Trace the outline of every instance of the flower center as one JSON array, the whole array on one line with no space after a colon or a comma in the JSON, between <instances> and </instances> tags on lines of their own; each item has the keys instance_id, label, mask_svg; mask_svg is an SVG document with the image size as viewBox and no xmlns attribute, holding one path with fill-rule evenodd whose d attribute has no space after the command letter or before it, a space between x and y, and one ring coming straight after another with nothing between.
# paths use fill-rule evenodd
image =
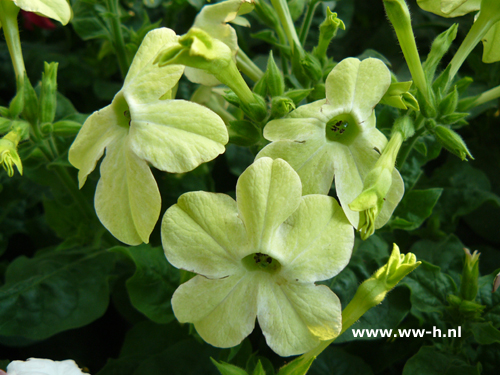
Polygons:
<instances>
[{"instance_id":1,"label":"flower center","mask_svg":"<svg viewBox=\"0 0 500 375\"><path fill-rule=\"evenodd\" d=\"M353 142L353 141L359 133L359 129L355 121L351 116L347 114L343 114L330 119L326 125L325 133L326 137L329 141L342 143L347 145Z\"/></svg>"},{"instance_id":2,"label":"flower center","mask_svg":"<svg viewBox=\"0 0 500 375\"><path fill-rule=\"evenodd\" d=\"M129 107L124 97L122 92L119 92L113 100L112 105L113 110L114 110L117 122L118 125L124 128L129 129L131 120L131 117Z\"/></svg>"},{"instance_id":3,"label":"flower center","mask_svg":"<svg viewBox=\"0 0 500 375\"><path fill-rule=\"evenodd\" d=\"M281 268L281 264L275 259L266 254L260 253L255 253L249 255L242 259L243 265L250 271L263 271L271 273L277 273Z\"/></svg>"}]
</instances>

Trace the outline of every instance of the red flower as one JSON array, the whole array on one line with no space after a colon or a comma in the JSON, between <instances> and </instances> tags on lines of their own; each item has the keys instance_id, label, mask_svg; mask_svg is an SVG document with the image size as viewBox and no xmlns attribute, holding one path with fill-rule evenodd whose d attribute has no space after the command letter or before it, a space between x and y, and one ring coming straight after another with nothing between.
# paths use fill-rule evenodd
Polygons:
<instances>
[{"instance_id":1,"label":"red flower","mask_svg":"<svg viewBox=\"0 0 500 375\"><path fill-rule=\"evenodd\" d=\"M28 30L34 30L35 25L43 29L55 29L56 25L49 19L32 12L28 12L21 9L21 13L24 21L24 28Z\"/></svg>"}]
</instances>

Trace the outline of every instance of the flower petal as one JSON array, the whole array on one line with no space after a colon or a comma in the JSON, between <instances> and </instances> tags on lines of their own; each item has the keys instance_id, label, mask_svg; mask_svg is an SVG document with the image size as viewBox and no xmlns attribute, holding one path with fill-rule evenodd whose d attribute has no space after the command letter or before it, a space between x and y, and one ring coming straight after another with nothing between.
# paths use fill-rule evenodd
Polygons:
<instances>
[{"instance_id":1,"label":"flower petal","mask_svg":"<svg viewBox=\"0 0 500 375\"><path fill-rule=\"evenodd\" d=\"M128 144L129 138L125 136L116 140L108 146L106 156L100 167L101 177L97 185L95 196L95 206L97 215L104 226L119 240L130 245L137 245L143 242L148 243L150 235L159 217L161 205L161 198L154 178L147 163L136 156L130 149Z\"/></svg>"},{"instance_id":2,"label":"flower petal","mask_svg":"<svg viewBox=\"0 0 500 375\"><path fill-rule=\"evenodd\" d=\"M356 163L349 147L338 143L336 143L333 156L335 173L335 184L336 192L341 204L343 210L351 224L357 229L359 222L359 212L352 211L348 205L363 191L363 181L358 169L358 165Z\"/></svg>"},{"instance_id":3,"label":"flower petal","mask_svg":"<svg viewBox=\"0 0 500 375\"><path fill-rule=\"evenodd\" d=\"M332 149L337 146L327 143L323 137L318 137L302 141L278 141L270 144L260 151L256 158L258 159L263 157L282 158L290 164L298 174L302 182L302 194L327 194L332 185L334 172Z\"/></svg>"},{"instance_id":4,"label":"flower petal","mask_svg":"<svg viewBox=\"0 0 500 375\"><path fill-rule=\"evenodd\" d=\"M65 25L70 21L73 16L73 13L68 1L66 0L14 0L14 3L20 8L26 11L38 13L44 16L58 21Z\"/></svg>"},{"instance_id":5,"label":"flower petal","mask_svg":"<svg viewBox=\"0 0 500 375\"><path fill-rule=\"evenodd\" d=\"M198 273L211 278L219 278L233 274L242 266L240 260L245 255L238 255L247 248L245 227L238 215L236 202L230 197L226 195L203 192L192 192L181 195L177 204L169 208L165 214L162 223L162 241L168 261L176 267Z\"/></svg>"},{"instance_id":6,"label":"flower petal","mask_svg":"<svg viewBox=\"0 0 500 375\"><path fill-rule=\"evenodd\" d=\"M116 107L112 104L94 113L88 117L78 134L69 151L68 159L73 166L79 170L78 176L80 189L85 184L87 177L95 168L97 161L102 157L104 150L114 139L125 136L126 132L125 128L118 125L121 120L117 117L121 115L116 111Z\"/></svg>"},{"instance_id":7,"label":"flower petal","mask_svg":"<svg viewBox=\"0 0 500 375\"><path fill-rule=\"evenodd\" d=\"M401 200L404 194L404 183L398 170L394 168L392 176L392 183L381 210L378 216L375 221L375 228L378 229L385 225L391 217L393 212Z\"/></svg>"},{"instance_id":8,"label":"flower petal","mask_svg":"<svg viewBox=\"0 0 500 375\"><path fill-rule=\"evenodd\" d=\"M379 102L389 87L391 82L390 72L386 66L381 60L370 58L360 61L355 58L347 58L338 63L328 76L325 85L326 91L327 103L333 107L341 109L343 113L351 113L359 124L369 117L375 107Z\"/></svg>"},{"instance_id":9,"label":"flower petal","mask_svg":"<svg viewBox=\"0 0 500 375\"><path fill-rule=\"evenodd\" d=\"M279 260L284 256L279 249L274 249L270 246L275 230L297 209L301 199L301 184L298 174L284 161L279 159L261 158L255 162L242 173L237 182L236 193L239 213L246 227L251 248L255 253L259 252L267 254Z\"/></svg>"},{"instance_id":10,"label":"flower petal","mask_svg":"<svg viewBox=\"0 0 500 375\"><path fill-rule=\"evenodd\" d=\"M483 38L482 40L484 48L482 61L486 63L491 63L495 62L500 61L500 22L493 25Z\"/></svg>"},{"instance_id":11,"label":"flower petal","mask_svg":"<svg viewBox=\"0 0 500 375\"><path fill-rule=\"evenodd\" d=\"M335 276L346 266L349 261L354 243L354 232L342 209L334 198L323 195L309 195L304 197L300 206L280 227L280 240L274 244L286 249L287 259L281 273L285 278L302 282L312 282L328 279Z\"/></svg>"},{"instance_id":12,"label":"flower petal","mask_svg":"<svg viewBox=\"0 0 500 375\"><path fill-rule=\"evenodd\" d=\"M258 298L258 308L257 317L268 345L280 356L288 356L301 354L316 347L322 340L332 339L340 333L342 324L341 315L341 306L338 298L327 286L316 286L312 284L289 283L285 282L280 285L270 280L267 282L261 281Z\"/></svg>"},{"instance_id":13,"label":"flower petal","mask_svg":"<svg viewBox=\"0 0 500 375\"><path fill-rule=\"evenodd\" d=\"M418 5L424 10L441 16L450 18L462 16L470 12L476 11L480 9L481 0L417 0Z\"/></svg>"},{"instance_id":14,"label":"flower petal","mask_svg":"<svg viewBox=\"0 0 500 375\"><path fill-rule=\"evenodd\" d=\"M325 125L328 120L326 118L322 118L321 115L319 102L324 102L323 100L302 106L290 114L289 117L273 120L266 124L264 131L264 137L271 141L287 140L302 141L312 138L324 137ZM306 111L300 111L303 107L309 107ZM305 116L301 117L301 112Z\"/></svg>"},{"instance_id":15,"label":"flower petal","mask_svg":"<svg viewBox=\"0 0 500 375\"><path fill-rule=\"evenodd\" d=\"M130 136L132 149L140 157L148 161L160 170L177 173L188 172L203 163L211 160L225 151L224 145L228 142L227 129L222 119L209 109L198 104L182 100L165 100L147 104L138 104L130 106L132 117Z\"/></svg>"},{"instance_id":16,"label":"flower petal","mask_svg":"<svg viewBox=\"0 0 500 375\"><path fill-rule=\"evenodd\" d=\"M153 61L160 50L176 44L178 39L174 31L167 28L160 28L151 31L145 36L138 51L135 56L129 70L122 90L129 106L138 103L148 103L152 101L158 100L171 90L176 85L183 73L184 67L180 65L168 65L160 68L158 65L153 65ZM171 94L168 98L170 100Z\"/></svg>"},{"instance_id":17,"label":"flower petal","mask_svg":"<svg viewBox=\"0 0 500 375\"><path fill-rule=\"evenodd\" d=\"M249 0L228 0L213 4L204 6L196 17L193 26L202 29L208 33L214 38L220 40L227 45L236 54L239 48L238 45L236 31L229 25L227 23L232 21L238 16L251 12L254 7L253 1Z\"/></svg>"},{"instance_id":18,"label":"flower petal","mask_svg":"<svg viewBox=\"0 0 500 375\"><path fill-rule=\"evenodd\" d=\"M258 273L247 273L234 274L226 278L213 280L198 276L181 285L175 292L172 298L172 305L175 316L181 323L186 322L194 323L196 330L205 341L217 347L231 347L237 345L254 330L257 311Z\"/></svg>"}]
</instances>

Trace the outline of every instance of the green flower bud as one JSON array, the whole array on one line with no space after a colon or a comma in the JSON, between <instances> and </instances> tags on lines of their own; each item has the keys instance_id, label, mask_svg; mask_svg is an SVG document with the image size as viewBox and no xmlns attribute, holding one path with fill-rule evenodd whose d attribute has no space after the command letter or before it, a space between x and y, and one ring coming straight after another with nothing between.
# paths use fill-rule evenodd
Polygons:
<instances>
[{"instance_id":1,"label":"green flower bud","mask_svg":"<svg viewBox=\"0 0 500 375\"><path fill-rule=\"evenodd\" d=\"M478 291L479 265L479 259L480 253L478 253L476 249L472 255L469 250L470 249L464 248L465 256L465 260L463 269L461 282L459 295L462 299L470 301L474 301Z\"/></svg>"},{"instance_id":2,"label":"green flower bud","mask_svg":"<svg viewBox=\"0 0 500 375\"><path fill-rule=\"evenodd\" d=\"M271 116L273 118L280 118L286 115L290 112L296 108L294 103L293 100L287 97L281 96L277 96L279 97L272 97Z\"/></svg>"},{"instance_id":3,"label":"green flower bud","mask_svg":"<svg viewBox=\"0 0 500 375\"><path fill-rule=\"evenodd\" d=\"M82 126L83 125L78 122L69 120L63 120L52 124L52 132L57 135L62 136L70 136L78 134Z\"/></svg>"},{"instance_id":4,"label":"green flower bud","mask_svg":"<svg viewBox=\"0 0 500 375\"><path fill-rule=\"evenodd\" d=\"M307 97L313 90L314 89L299 89L295 90L290 90L283 94L287 97L291 99L292 99L295 104L295 105L299 105L299 103ZM324 89L324 84L323 86L323 91Z\"/></svg>"},{"instance_id":5,"label":"green flower bud","mask_svg":"<svg viewBox=\"0 0 500 375\"><path fill-rule=\"evenodd\" d=\"M269 27L276 29L277 27L281 27L279 19L277 14L273 7L265 0L254 0L255 9L254 9L260 20Z\"/></svg>"},{"instance_id":6,"label":"green flower bud","mask_svg":"<svg viewBox=\"0 0 500 375\"><path fill-rule=\"evenodd\" d=\"M0 117L0 134L2 134L6 133L10 130L12 123L12 121L8 118Z\"/></svg>"},{"instance_id":7,"label":"green flower bud","mask_svg":"<svg viewBox=\"0 0 500 375\"><path fill-rule=\"evenodd\" d=\"M454 87L454 89L447 95L441 101L438 106L438 108L440 115L448 115L454 112L455 112L456 108L457 108L458 100L459 95L456 87Z\"/></svg>"},{"instance_id":8,"label":"green flower bud","mask_svg":"<svg viewBox=\"0 0 500 375\"><path fill-rule=\"evenodd\" d=\"M261 130L255 126L252 122L243 120L237 120L235 121L231 121L228 127L229 141L231 143L241 146L249 147L257 143L261 140Z\"/></svg>"},{"instance_id":9,"label":"green flower bud","mask_svg":"<svg viewBox=\"0 0 500 375\"><path fill-rule=\"evenodd\" d=\"M54 122L57 104L57 75L58 63L53 62L49 64L45 62L44 65L44 72L42 76L41 88L38 115L39 121L41 124Z\"/></svg>"},{"instance_id":10,"label":"green flower bud","mask_svg":"<svg viewBox=\"0 0 500 375\"><path fill-rule=\"evenodd\" d=\"M2 106L0 106L0 117L10 117L10 113L9 108Z\"/></svg>"},{"instance_id":11,"label":"green flower bud","mask_svg":"<svg viewBox=\"0 0 500 375\"><path fill-rule=\"evenodd\" d=\"M23 169L21 161L17 151L18 142L22 139L22 135L20 129L13 129L0 140L0 163L7 172L9 177L12 177L14 174L14 164L18 170L21 175L23 174Z\"/></svg>"},{"instance_id":12,"label":"green flower bud","mask_svg":"<svg viewBox=\"0 0 500 375\"><path fill-rule=\"evenodd\" d=\"M301 59L300 63L305 73L312 82L316 82L320 80L323 76L323 72L321 64L318 59L314 55L309 53L305 53L304 57Z\"/></svg>"},{"instance_id":13,"label":"green flower bud","mask_svg":"<svg viewBox=\"0 0 500 375\"><path fill-rule=\"evenodd\" d=\"M396 82L392 83L382 99L380 103L384 104L400 109L406 109L410 108L416 111L420 111L417 99L409 92L413 82L411 80L406 82Z\"/></svg>"},{"instance_id":14,"label":"green flower bud","mask_svg":"<svg viewBox=\"0 0 500 375\"><path fill-rule=\"evenodd\" d=\"M265 74L264 75L264 76L259 79L255 84L253 88L253 92L258 95L264 97L267 95L268 89L267 82L267 78Z\"/></svg>"},{"instance_id":15,"label":"green flower bud","mask_svg":"<svg viewBox=\"0 0 500 375\"><path fill-rule=\"evenodd\" d=\"M327 52L328 46L337 33L339 28L345 31L345 25L343 21L337 17L337 13L332 13L328 6L326 18L320 25L320 34L318 44L313 50L313 53L320 61L324 62L327 58Z\"/></svg>"},{"instance_id":16,"label":"green flower bud","mask_svg":"<svg viewBox=\"0 0 500 375\"><path fill-rule=\"evenodd\" d=\"M391 139L384 149L381 156L377 161L374 167L367 175L363 183L363 190L359 196L348 205L351 210L360 212L360 221L358 229L363 240L365 240L375 232L375 221L382 209L386 197L392 185L392 176L397 155L400 147L403 141L403 133L398 129L404 129L409 126L401 125L395 123L394 130ZM397 120L397 122L407 122L408 117L406 116Z\"/></svg>"},{"instance_id":17,"label":"green flower bud","mask_svg":"<svg viewBox=\"0 0 500 375\"><path fill-rule=\"evenodd\" d=\"M398 246L394 243L392 252L386 264L375 272L372 277L362 283L357 290L355 295L343 312L343 330L345 330L360 318L365 313L370 309L382 302L388 292L392 289L407 275L414 270L421 264L413 253L404 254L400 254Z\"/></svg>"},{"instance_id":18,"label":"green flower bud","mask_svg":"<svg viewBox=\"0 0 500 375\"><path fill-rule=\"evenodd\" d=\"M477 321L481 320L481 317L486 306L477 303L472 301L465 300L457 296L451 294L447 296L447 300L450 306L446 308L454 315L458 315L460 320L463 320L464 318L469 321Z\"/></svg>"},{"instance_id":19,"label":"green flower bud","mask_svg":"<svg viewBox=\"0 0 500 375\"><path fill-rule=\"evenodd\" d=\"M458 133L446 127L438 125L434 130L436 138L441 144L444 147L449 151L461 158L462 161L467 159L467 157L474 159L470 153L465 143Z\"/></svg>"},{"instance_id":20,"label":"green flower bud","mask_svg":"<svg viewBox=\"0 0 500 375\"><path fill-rule=\"evenodd\" d=\"M28 78L26 74L24 74L24 101L23 116L26 120L32 124L36 124L38 117L38 99L37 95Z\"/></svg>"},{"instance_id":21,"label":"green flower bud","mask_svg":"<svg viewBox=\"0 0 500 375\"><path fill-rule=\"evenodd\" d=\"M274 60L272 51L270 51L269 57L267 65L267 69L265 74L265 78L267 82L267 86L269 93L272 97L279 96L283 95L285 86L284 83L283 73L279 70Z\"/></svg>"},{"instance_id":22,"label":"green flower bud","mask_svg":"<svg viewBox=\"0 0 500 375\"><path fill-rule=\"evenodd\" d=\"M442 58L446 53L449 49L452 43L456 37L458 28L458 24L454 24L444 32L438 35L432 44L431 49L423 66L426 75L429 82L432 82L435 74L436 69Z\"/></svg>"}]
</instances>

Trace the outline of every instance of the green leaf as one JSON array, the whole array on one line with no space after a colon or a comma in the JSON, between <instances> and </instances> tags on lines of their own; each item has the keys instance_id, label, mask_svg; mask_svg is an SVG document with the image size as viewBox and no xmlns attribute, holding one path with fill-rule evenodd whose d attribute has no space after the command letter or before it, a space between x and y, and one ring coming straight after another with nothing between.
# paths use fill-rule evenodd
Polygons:
<instances>
[{"instance_id":1,"label":"green leaf","mask_svg":"<svg viewBox=\"0 0 500 375\"><path fill-rule=\"evenodd\" d=\"M420 316L419 311L424 312L442 312L447 304L447 294L457 294L457 288L455 283L449 275L442 273L440 268L422 260L422 264L413 272L408 275L401 283L407 285L411 291L411 310L414 315Z\"/></svg>"},{"instance_id":2,"label":"green leaf","mask_svg":"<svg viewBox=\"0 0 500 375\"><path fill-rule=\"evenodd\" d=\"M462 272L464 253L463 248L466 246L454 235L450 235L437 241L429 239L421 240L413 244L409 251L413 253L417 256L417 259L424 259L432 264L441 268L441 272L449 274L454 274L458 276L454 279L458 282L458 277Z\"/></svg>"},{"instance_id":3,"label":"green leaf","mask_svg":"<svg viewBox=\"0 0 500 375\"><path fill-rule=\"evenodd\" d=\"M279 369L278 375L303 375L307 374L309 369L315 358L305 359L300 357Z\"/></svg>"},{"instance_id":4,"label":"green leaf","mask_svg":"<svg viewBox=\"0 0 500 375\"><path fill-rule=\"evenodd\" d=\"M84 40L100 38L111 40L111 36L110 27L105 20L101 18L96 10L96 6L89 2L82 0L76 0L73 4L74 17L71 23L76 33Z\"/></svg>"},{"instance_id":5,"label":"green leaf","mask_svg":"<svg viewBox=\"0 0 500 375\"><path fill-rule=\"evenodd\" d=\"M482 305L485 305L486 307L484 311L483 317L486 321L490 321L495 327L500 327L500 291L497 290L495 293L492 293L493 282L500 269L496 269L492 274L485 276L479 278L478 283L478 293L476 297L476 302Z\"/></svg>"},{"instance_id":6,"label":"green leaf","mask_svg":"<svg viewBox=\"0 0 500 375\"><path fill-rule=\"evenodd\" d=\"M475 339L479 344L483 345L487 345L495 343L500 343L500 331L493 326L492 322L484 322L480 323L472 323L471 328Z\"/></svg>"},{"instance_id":7,"label":"green leaf","mask_svg":"<svg viewBox=\"0 0 500 375\"><path fill-rule=\"evenodd\" d=\"M212 358L210 358L213 364L215 365L222 375L248 375L248 374L245 370L241 368L228 363L222 362L218 362Z\"/></svg>"},{"instance_id":8,"label":"green leaf","mask_svg":"<svg viewBox=\"0 0 500 375\"><path fill-rule=\"evenodd\" d=\"M147 245L141 245L134 247L119 247L115 250L126 255L136 264L136 270L133 276L127 280L126 285L132 305L149 318L156 323L163 324L168 323L174 319L170 301L172 295L179 283L179 271L170 265L167 261L161 247L157 247L153 248Z\"/></svg>"},{"instance_id":9,"label":"green leaf","mask_svg":"<svg viewBox=\"0 0 500 375\"><path fill-rule=\"evenodd\" d=\"M416 229L421 226L424 221L432 214L432 211L438 200L441 195L443 189L435 188L436 189L418 190L412 190L406 193L404 197L398 206L389 222L391 229L403 229L409 231Z\"/></svg>"},{"instance_id":10,"label":"green leaf","mask_svg":"<svg viewBox=\"0 0 500 375\"><path fill-rule=\"evenodd\" d=\"M333 374L338 375L369 375L373 374L372 368L363 361L363 356L352 355L341 348L336 346L330 346L315 360L310 369L307 375L329 375Z\"/></svg>"},{"instance_id":11,"label":"green leaf","mask_svg":"<svg viewBox=\"0 0 500 375\"><path fill-rule=\"evenodd\" d=\"M423 185L431 187L438 186L443 187L443 192L438 203L435 206L434 213L438 215L442 224L452 225L457 218L468 214L480 207L483 203L490 202L496 206L500 206L500 197L491 192L491 185L486 174L482 171L472 167L470 163L461 162L450 157L447 162L441 167L435 170L431 179Z\"/></svg>"},{"instance_id":12,"label":"green leaf","mask_svg":"<svg viewBox=\"0 0 500 375\"><path fill-rule=\"evenodd\" d=\"M98 318L106 311L109 298L109 290L108 279L114 266L115 255L105 250L93 251L87 248L80 249L44 252L30 259L23 256L19 257L11 263L7 270L5 277L6 282L0 289L0 319L3 323L0 327L0 335L9 336L22 336L28 338L40 340L51 336L59 332L88 324Z\"/></svg>"},{"instance_id":13,"label":"green leaf","mask_svg":"<svg viewBox=\"0 0 500 375\"><path fill-rule=\"evenodd\" d=\"M442 353L435 347L423 346L417 354L408 360L403 370L403 375L419 375L423 374L430 375L480 375L480 367L472 366L468 364L461 358L448 353Z\"/></svg>"}]
</instances>

